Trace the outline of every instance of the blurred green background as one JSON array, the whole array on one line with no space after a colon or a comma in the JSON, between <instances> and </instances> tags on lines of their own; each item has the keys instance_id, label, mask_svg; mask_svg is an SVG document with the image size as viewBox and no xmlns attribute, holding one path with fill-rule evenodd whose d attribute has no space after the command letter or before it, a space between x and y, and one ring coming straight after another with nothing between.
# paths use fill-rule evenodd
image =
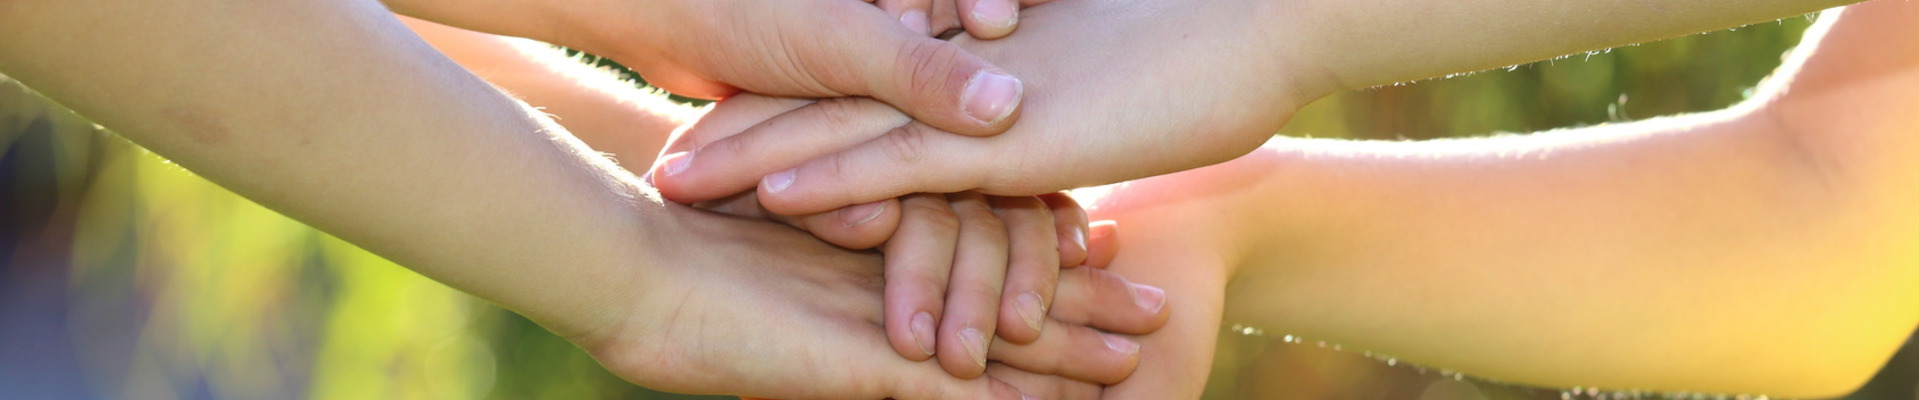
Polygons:
<instances>
[{"instance_id":1,"label":"blurred green background","mask_svg":"<svg viewBox=\"0 0 1919 400\"><path fill-rule=\"evenodd\" d=\"M16 83L0 83L0 289L0 399L85 398L193 399L546 398L689 398L650 392L617 380L572 346L525 320L241 199L32 95ZM1778 64L1812 20L1807 17L1445 79L1338 94L1305 108L1281 134L1320 137L1418 139L1535 131L1721 108L1740 100ZM1602 391L1515 387L1374 359L1308 339L1287 341L1283 332L1258 332L1225 325L1208 399L1414 399L1621 398L1624 394ZM1852 399L1919 399L1919 355L1910 344L1872 383Z\"/></svg>"}]
</instances>

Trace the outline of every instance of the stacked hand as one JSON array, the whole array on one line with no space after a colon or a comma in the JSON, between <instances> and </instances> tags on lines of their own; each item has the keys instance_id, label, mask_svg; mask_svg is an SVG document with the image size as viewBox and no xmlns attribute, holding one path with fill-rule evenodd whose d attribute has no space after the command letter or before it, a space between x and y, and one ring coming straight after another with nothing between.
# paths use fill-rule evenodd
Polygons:
<instances>
[{"instance_id":1,"label":"stacked hand","mask_svg":"<svg viewBox=\"0 0 1919 400\"><path fill-rule=\"evenodd\" d=\"M1019 398L1021 392L1083 396L1124 377L1137 361L1139 347L1129 338L1105 332L1142 333L1157 329L1166 319L1165 307L1140 308L1134 285L1099 268L1076 268L1060 275L1054 306L1043 321L1047 334L1028 344L996 343L986 355L988 379L963 380L951 377L937 365L903 359L887 348L881 293L884 270L875 256L829 246L785 227L669 205L659 228L678 233L660 240L665 253L652 255L660 265L676 266L631 276L629 284L650 290L633 291L624 298L607 299L621 322L591 330L572 338L614 372L645 386L663 390L708 393L723 390L732 394L788 398Z\"/></svg>"},{"instance_id":2,"label":"stacked hand","mask_svg":"<svg viewBox=\"0 0 1919 400\"><path fill-rule=\"evenodd\" d=\"M1289 61L1284 43L1251 30L1259 13L1226 2L1208 7L1183 7L1177 2L1140 2L1124 0L1091 0L1045 4L1025 10L1019 34L988 42L960 36L952 42L1023 77L1027 90L1020 122L1005 133L987 138L959 135L904 108L871 99L851 97L824 99L810 104L788 103L791 110L771 118L742 118L730 109L744 98L725 101L687 135L706 138L700 146L665 159L654 171L654 180L666 198L682 202L705 201L756 188L764 207L783 214L807 214L919 192L951 192L971 190L1000 195L1031 195L1075 187L1116 182L1212 164L1239 156L1258 146L1289 117L1296 104L1321 88L1316 83L1287 80ZM1242 76L1272 76L1276 79L1248 85Z\"/></svg>"}]
</instances>

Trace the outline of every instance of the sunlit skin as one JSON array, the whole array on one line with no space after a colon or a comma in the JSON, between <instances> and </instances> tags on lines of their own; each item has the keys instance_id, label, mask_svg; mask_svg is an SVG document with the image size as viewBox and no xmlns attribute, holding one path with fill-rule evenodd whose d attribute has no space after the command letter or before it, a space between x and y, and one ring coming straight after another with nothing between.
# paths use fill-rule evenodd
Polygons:
<instances>
[{"instance_id":1,"label":"sunlit skin","mask_svg":"<svg viewBox=\"0 0 1919 400\"><path fill-rule=\"evenodd\" d=\"M1872 374L1919 323L1919 253L1912 244L1919 236L1918 143L1909 133L1919 106L1919 31L1907 27L1919 7L1902 1L1881 1L1825 17L1794 57L1745 104L1714 112L1518 136L1421 142L1365 142L1276 138L1251 154L1221 165L1119 185L1094 202L1093 218L1118 220L1120 251L1112 269L1166 289L1176 301L1169 325L1148 339L1141 370L1103 394L1124 398L1194 398L1201 392L1222 320L1301 335L1428 365L1523 384L1819 397L1849 392ZM1050 14L1030 11L1022 33L1045 29ZM857 108L873 119L900 121L904 116ZM1034 97L1026 123L1040 116L1044 97Z\"/></svg>"},{"instance_id":2,"label":"sunlit skin","mask_svg":"<svg viewBox=\"0 0 1919 400\"><path fill-rule=\"evenodd\" d=\"M976 377L985 370L960 333L967 328L979 329L982 340L996 335L1015 344L1031 344L1040 339L1043 317L1054 295L1059 268L1086 265L1085 236L1089 230L1084 210L1065 194L1016 197L920 194L882 204L881 215L851 224L840 212L790 217L765 212L751 195L705 204L706 208L742 216L773 219L798 227L839 246L857 249L880 246L887 255L888 340L901 355L916 361L941 353L940 364L958 377ZM611 154L627 169L643 173L671 133L701 113L640 90L601 71L586 67L544 44L457 29L405 17L401 20L435 47L481 77L548 113L593 149ZM1131 353L1081 359L1057 371L1063 377L1093 382L1116 382L1130 373L1137 360ZM1039 302L1020 302L1020 296L1032 292ZM983 354L990 354L990 342L982 342ZM925 321L916 321L916 313L926 313Z\"/></svg>"},{"instance_id":3,"label":"sunlit skin","mask_svg":"<svg viewBox=\"0 0 1919 400\"><path fill-rule=\"evenodd\" d=\"M1147 177L1227 161L1252 151L1288 121L1294 110L1333 92L1523 63L1569 54L1800 15L1855 0L1729 0L1431 1L1269 0L1197 1L1088 0L1042 4L1023 10L1019 33L991 41L955 38L959 46L1021 77L1026 88L1019 122L1002 134L986 138L949 134L924 120L863 118L890 107L867 99L833 99L801 107L744 132L696 149L678 174L654 173L663 196L674 201L696 202L756 189L768 209L784 213L809 213L916 192L979 190L989 194L1026 195Z\"/></svg>"},{"instance_id":4,"label":"sunlit skin","mask_svg":"<svg viewBox=\"0 0 1919 400\"><path fill-rule=\"evenodd\" d=\"M228 189L445 283L523 314L585 349L617 375L643 385L669 391L830 398L1020 398L1010 381L1061 379L1008 369L1008 365L1043 374L1072 374L1069 359L1116 358L1090 365L1130 365L1096 329L1137 334L1149 332L1166 318L1136 306L1131 284L1103 270L1081 267L1060 276L1058 301L1046 321L1050 333L1029 345L995 344L987 379L955 379L935 363L909 361L887 346L882 318L880 258L831 246L783 225L728 217L653 200L648 186L574 139L564 128L471 75L423 42L377 4L315 0L258 4L249 1L193 0L162 2L35 0L0 3L0 71L142 146Z\"/></svg>"},{"instance_id":5,"label":"sunlit skin","mask_svg":"<svg viewBox=\"0 0 1919 400\"><path fill-rule=\"evenodd\" d=\"M1919 169L1919 139L1912 136L1919 110L1919 3L1887 0L1825 13L1790 60L1745 103L1723 111L1521 136L1418 142L1354 142L1277 138L1252 154L1222 165L1120 185L1095 203L1094 219L1119 219L1124 249L1112 268L1136 279L1160 285L1177 298L1172 324L1147 342L1144 368L1108 393L1171 398L1197 396L1221 320L1328 341L1435 367L1522 384L1824 397L1848 393L1869 378L1919 324Z\"/></svg>"},{"instance_id":6,"label":"sunlit skin","mask_svg":"<svg viewBox=\"0 0 1919 400\"><path fill-rule=\"evenodd\" d=\"M385 0L385 4L401 14L477 31L538 39L612 58L642 74L651 83L683 96L717 99L743 90L763 94L812 97L869 96L887 101L932 124L966 134L989 135L1005 130L1018 116L1019 79L929 34L934 24L943 29L963 23L969 32L985 37L1002 37L1016 28L1018 0L887 0L878 6L854 0L738 1L639 0L483 1Z\"/></svg>"}]
</instances>

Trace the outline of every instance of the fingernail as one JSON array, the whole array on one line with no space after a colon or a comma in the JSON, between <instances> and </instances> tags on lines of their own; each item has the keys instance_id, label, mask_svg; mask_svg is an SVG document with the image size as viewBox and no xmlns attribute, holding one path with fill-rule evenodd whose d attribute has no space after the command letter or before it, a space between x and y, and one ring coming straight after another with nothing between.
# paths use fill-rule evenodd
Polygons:
<instances>
[{"instance_id":1,"label":"fingernail","mask_svg":"<svg viewBox=\"0 0 1919 400\"><path fill-rule=\"evenodd\" d=\"M973 8L973 16L975 21L994 27L1008 27L1015 24L1018 10L1013 0L983 0L976 3Z\"/></svg>"},{"instance_id":2,"label":"fingernail","mask_svg":"<svg viewBox=\"0 0 1919 400\"><path fill-rule=\"evenodd\" d=\"M1116 222L1108 220L1106 221L1100 221L1089 224L1090 234L1091 240L1104 239L1112 234L1116 229Z\"/></svg>"},{"instance_id":3,"label":"fingernail","mask_svg":"<svg viewBox=\"0 0 1919 400\"><path fill-rule=\"evenodd\" d=\"M1045 312L1041 298L1035 292L1028 292L1018 296L1015 300L1017 310L1024 321L1034 332L1040 332L1042 329L1042 323Z\"/></svg>"},{"instance_id":4,"label":"fingernail","mask_svg":"<svg viewBox=\"0 0 1919 400\"><path fill-rule=\"evenodd\" d=\"M930 35L930 30L928 17L925 12L918 10L910 10L903 13L900 18L900 22L909 30L923 35Z\"/></svg>"},{"instance_id":5,"label":"fingernail","mask_svg":"<svg viewBox=\"0 0 1919 400\"><path fill-rule=\"evenodd\" d=\"M1133 354L1137 353L1140 347L1138 343L1124 337L1112 334L1102 334L1102 338L1106 346L1110 349L1125 354Z\"/></svg>"},{"instance_id":6,"label":"fingernail","mask_svg":"<svg viewBox=\"0 0 1919 400\"><path fill-rule=\"evenodd\" d=\"M874 219L881 215L884 210L885 201L857 205L840 210L840 217L845 227L850 227L861 224Z\"/></svg>"},{"instance_id":7,"label":"fingernail","mask_svg":"<svg viewBox=\"0 0 1919 400\"><path fill-rule=\"evenodd\" d=\"M934 323L932 318L929 313L923 311L916 314L912 319L910 326L913 335L921 351L928 356L934 355Z\"/></svg>"},{"instance_id":8,"label":"fingernail","mask_svg":"<svg viewBox=\"0 0 1919 400\"><path fill-rule=\"evenodd\" d=\"M979 121L989 124L995 123L1009 116L1019 103L1023 88L1019 80L1005 74L983 69L971 78L963 94L962 102L966 112Z\"/></svg>"},{"instance_id":9,"label":"fingernail","mask_svg":"<svg viewBox=\"0 0 1919 400\"><path fill-rule=\"evenodd\" d=\"M668 176L676 175L685 170L686 170L693 158L693 152L681 152L670 154L666 156L665 171Z\"/></svg>"},{"instance_id":10,"label":"fingernail","mask_svg":"<svg viewBox=\"0 0 1919 400\"><path fill-rule=\"evenodd\" d=\"M1023 393L1021 393L1021 399L1024 400L1040 400L1040 398L1035 396Z\"/></svg>"},{"instance_id":11,"label":"fingernail","mask_svg":"<svg viewBox=\"0 0 1919 400\"><path fill-rule=\"evenodd\" d=\"M1073 241L1078 247L1082 251L1087 249L1087 232L1083 229L1077 226L1074 226L1071 233Z\"/></svg>"},{"instance_id":12,"label":"fingernail","mask_svg":"<svg viewBox=\"0 0 1919 400\"><path fill-rule=\"evenodd\" d=\"M1150 313L1156 314L1165 304L1165 295L1163 290L1159 288L1147 285L1137 284L1129 284L1132 290L1133 298L1138 306Z\"/></svg>"},{"instance_id":13,"label":"fingernail","mask_svg":"<svg viewBox=\"0 0 1919 400\"><path fill-rule=\"evenodd\" d=\"M782 191L790 187L795 179L796 170L791 169L766 176L763 180L762 185L765 186L768 192L775 193Z\"/></svg>"},{"instance_id":14,"label":"fingernail","mask_svg":"<svg viewBox=\"0 0 1919 400\"><path fill-rule=\"evenodd\" d=\"M985 338L980 330L973 328L966 328L959 332L963 345L971 356L976 365L984 367L986 356L986 347Z\"/></svg>"}]
</instances>

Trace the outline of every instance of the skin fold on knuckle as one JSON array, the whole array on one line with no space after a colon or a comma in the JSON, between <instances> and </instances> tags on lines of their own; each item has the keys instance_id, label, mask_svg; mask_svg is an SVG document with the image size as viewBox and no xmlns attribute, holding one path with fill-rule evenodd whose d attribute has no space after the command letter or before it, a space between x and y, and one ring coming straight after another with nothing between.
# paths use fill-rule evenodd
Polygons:
<instances>
[{"instance_id":1,"label":"skin fold on knuckle","mask_svg":"<svg viewBox=\"0 0 1919 400\"><path fill-rule=\"evenodd\" d=\"M960 112L958 103L959 93L969 76L956 76L955 66L964 62L965 51L948 42L930 39L904 40L897 51L897 60L901 60L894 71L894 79L899 79L897 86L906 92L897 94L909 98L888 100L904 102L906 107L923 109L943 104L940 109L956 115Z\"/></svg>"}]
</instances>

